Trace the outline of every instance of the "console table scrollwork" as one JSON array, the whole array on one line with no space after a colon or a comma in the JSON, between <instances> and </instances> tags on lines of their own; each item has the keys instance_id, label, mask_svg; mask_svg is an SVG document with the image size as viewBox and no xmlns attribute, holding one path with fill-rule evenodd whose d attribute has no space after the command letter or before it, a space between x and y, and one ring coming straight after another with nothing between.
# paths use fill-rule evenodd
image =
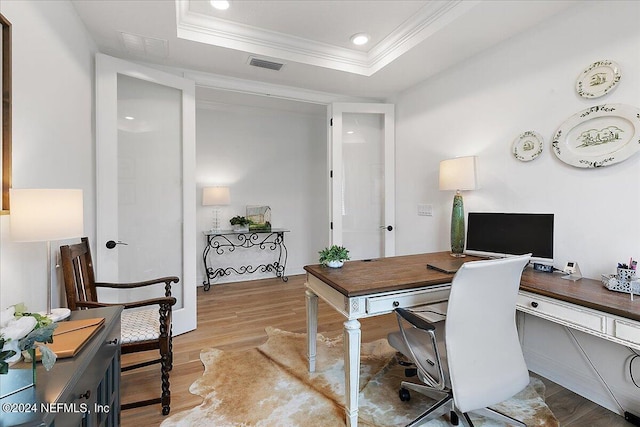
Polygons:
<instances>
[{"instance_id":1,"label":"console table scrollwork","mask_svg":"<svg viewBox=\"0 0 640 427\"><path fill-rule=\"evenodd\" d=\"M284 282L288 281L285 271L287 259L287 249L284 243L284 233L290 231L285 229L238 231L233 230L211 231L204 232L206 243L203 253L203 260L205 271L204 290L209 291L212 281L219 277L229 276L233 273L240 274L249 274L257 272L274 272L275 276L281 278ZM221 267L215 268L209 265L209 255L222 255L233 252L238 248L253 248L274 251L278 258L273 262L254 266L250 264L237 267Z\"/></svg>"}]
</instances>

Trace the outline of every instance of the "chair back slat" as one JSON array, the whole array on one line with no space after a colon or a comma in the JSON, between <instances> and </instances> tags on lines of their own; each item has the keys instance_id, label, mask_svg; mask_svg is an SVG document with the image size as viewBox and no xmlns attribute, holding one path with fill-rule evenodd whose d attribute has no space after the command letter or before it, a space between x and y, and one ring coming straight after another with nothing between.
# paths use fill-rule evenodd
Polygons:
<instances>
[{"instance_id":1,"label":"chair back slat","mask_svg":"<svg viewBox=\"0 0 640 427\"><path fill-rule=\"evenodd\" d=\"M65 245L60 247L61 258L65 285L67 303L69 310L75 310L79 309L78 302L98 302L95 283L95 279L89 243L87 237L83 237L80 243L71 245Z\"/></svg>"}]
</instances>

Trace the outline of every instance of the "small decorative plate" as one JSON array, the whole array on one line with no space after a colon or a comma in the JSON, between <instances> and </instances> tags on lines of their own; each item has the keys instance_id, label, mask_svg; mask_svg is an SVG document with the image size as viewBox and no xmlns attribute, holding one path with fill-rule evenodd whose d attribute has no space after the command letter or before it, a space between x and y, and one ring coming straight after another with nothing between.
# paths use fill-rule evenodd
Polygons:
<instances>
[{"instance_id":1,"label":"small decorative plate","mask_svg":"<svg viewBox=\"0 0 640 427\"><path fill-rule=\"evenodd\" d=\"M622 104L604 104L588 108L575 114L565 121L556 132L552 144L553 151L560 160L572 166L583 168L593 168L611 165L625 160L640 150L640 109L635 107Z\"/></svg>"},{"instance_id":2,"label":"small decorative plate","mask_svg":"<svg viewBox=\"0 0 640 427\"><path fill-rule=\"evenodd\" d=\"M526 131L520 135L513 141L512 152L515 158L521 161L530 161L535 159L542 153L544 146L544 141L542 136L538 133L534 131Z\"/></svg>"},{"instance_id":3,"label":"small decorative plate","mask_svg":"<svg viewBox=\"0 0 640 427\"><path fill-rule=\"evenodd\" d=\"M604 60L595 62L585 69L578 77L576 83L576 90L579 95L585 98L596 98L604 95L615 88L621 77L620 68L615 62L608 60Z\"/></svg>"}]
</instances>

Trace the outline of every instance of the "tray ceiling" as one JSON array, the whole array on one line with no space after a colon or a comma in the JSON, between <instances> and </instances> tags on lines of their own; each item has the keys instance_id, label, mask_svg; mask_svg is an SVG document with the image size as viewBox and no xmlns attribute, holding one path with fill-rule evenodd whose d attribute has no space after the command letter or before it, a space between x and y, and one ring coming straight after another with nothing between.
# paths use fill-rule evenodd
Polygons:
<instances>
[{"instance_id":1,"label":"tray ceiling","mask_svg":"<svg viewBox=\"0 0 640 427\"><path fill-rule=\"evenodd\" d=\"M230 0L230 8L224 11L215 10L206 0L135 0L123 1L101 0L72 0L75 9L102 53L130 60L173 69L206 81L242 86L242 82L258 82L278 88L291 87L311 92L339 94L347 98L383 99L389 97L527 30L571 7L583 7L589 1L557 0L504 1L500 0L348 0L336 1L314 0ZM251 66L251 58L284 64L279 71ZM356 46L350 43L351 36L361 32L369 33L371 40L366 46Z\"/></svg>"}]
</instances>

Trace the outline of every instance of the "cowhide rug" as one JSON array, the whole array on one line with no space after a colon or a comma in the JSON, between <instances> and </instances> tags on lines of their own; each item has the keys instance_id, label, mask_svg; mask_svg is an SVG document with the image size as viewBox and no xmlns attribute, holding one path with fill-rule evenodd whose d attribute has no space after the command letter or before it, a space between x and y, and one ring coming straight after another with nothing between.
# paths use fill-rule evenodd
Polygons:
<instances>
[{"instance_id":1,"label":"cowhide rug","mask_svg":"<svg viewBox=\"0 0 640 427\"><path fill-rule=\"evenodd\" d=\"M255 349L239 352L226 352L215 349L203 349L200 356L205 368L203 376L191 385L190 392L203 397L203 403L194 408L174 414L164 420L162 427L176 426L257 427L322 427L345 426L344 399L344 370L342 336L331 339L318 334L316 373L309 373L306 355L306 335L267 328L268 342ZM401 402L398 397L399 384L404 378L404 368L398 365L395 359L395 351L385 340L362 344L359 407L359 426L402 426L418 416L431 401L413 391L410 402ZM528 387L513 398L494 407L525 422L529 426L556 427L560 425L544 402L544 385L537 379L533 379ZM494 421L473 417L475 426L490 427L505 425ZM424 425L430 427L450 426L444 417Z\"/></svg>"}]
</instances>

